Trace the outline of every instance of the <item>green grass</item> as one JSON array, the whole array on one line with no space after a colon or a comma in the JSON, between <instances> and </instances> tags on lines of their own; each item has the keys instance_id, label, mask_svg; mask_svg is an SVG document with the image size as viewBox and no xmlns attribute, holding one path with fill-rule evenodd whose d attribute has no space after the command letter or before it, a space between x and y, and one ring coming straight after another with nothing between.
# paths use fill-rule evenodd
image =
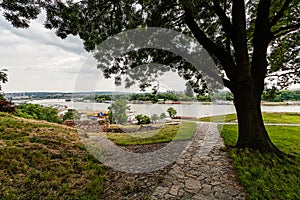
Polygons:
<instances>
[{"instance_id":1,"label":"green grass","mask_svg":"<svg viewBox=\"0 0 300 200\"><path fill-rule=\"evenodd\" d=\"M277 123L294 124L300 124L300 113L263 113L264 122L267 123Z\"/></svg>"},{"instance_id":2,"label":"green grass","mask_svg":"<svg viewBox=\"0 0 300 200\"><path fill-rule=\"evenodd\" d=\"M0 113L0 195L1 199L35 199L41 197L53 199L63 198L80 199L98 199L103 190L104 173L103 166L87 152L84 146L80 141L75 129L70 128L46 122L24 119L9 115L4 113Z\"/></svg>"},{"instance_id":3,"label":"green grass","mask_svg":"<svg viewBox=\"0 0 300 200\"><path fill-rule=\"evenodd\" d=\"M263 113L263 118L265 123L275 123L294 124L300 124L300 114L298 113ZM200 118L199 121L208 122L231 122L237 120L237 115L235 114L229 114L225 115L221 115L205 117Z\"/></svg>"},{"instance_id":4,"label":"green grass","mask_svg":"<svg viewBox=\"0 0 300 200\"><path fill-rule=\"evenodd\" d=\"M235 167L241 182L246 188L246 189L249 194L249 199L298 199L300 195L300 188L299 190L300 180L300 134L299 127L273 126L266 126L271 139L280 150L296 157L293 159L288 158L280 159L270 154L262 154L258 152L254 152L249 150L239 150L235 148L230 148L230 152L233 159ZM233 146L237 140L237 125L224 125L221 134L224 140L226 146Z\"/></svg>"},{"instance_id":5,"label":"green grass","mask_svg":"<svg viewBox=\"0 0 300 200\"><path fill-rule=\"evenodd\" d=\"M203 117L199 119L199 121L208 122L230 122L236 120L237 118L236 114L228 114L226 115L219 115L213 116Z\"/></svg>"},{"instance_id":6,"label":"green grass","mask_svg":"<svg viewBox=\"0 0 300 200\"><path fill-rule=\"evenodd\" d=\"M169 142L173 140L186 140L191 139L195 132L197 124L192 122L184 122L178 125L166 125L162 128L157 130L153 130L144 132L124 133L103 133L103 135L113 141L118 145L124 145L122 146L131 145L140 145L149 144L160 143Z\"/></svg>"}]
</instances>

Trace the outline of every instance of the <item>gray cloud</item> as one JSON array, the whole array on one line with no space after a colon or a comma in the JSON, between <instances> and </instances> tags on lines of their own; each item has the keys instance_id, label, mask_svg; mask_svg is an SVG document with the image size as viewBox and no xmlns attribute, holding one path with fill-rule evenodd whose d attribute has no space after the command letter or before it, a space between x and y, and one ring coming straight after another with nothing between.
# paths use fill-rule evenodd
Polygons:
<instances>
[{"instance_id":1,"label":"gray cloud","mask_svg":"<svg viewBox=\"0 0 300 200\"><path fill-rule=\"evenodd\" d=\"M29 40L33 40L37 43L41 43L53 46L56 46L65 50L79 54L84 53L85 51L82 42L79 38L80 37L70 36L64 40L56 36L54 30L49 30L43 27L43 18L45 18L46 17L42 15L36 20L31 22L30 27L31 28L25 29L18 29L13 27L10 23L5 20L3 16L0 17L0 27L5 30L11 32L9 33Z\"/></svg>"},{"instance_id":2,"label":"gray cloud","mask_svg":"<svg viewBox=\"0 0 300 200\"><path fill-rule=\"evenodd\" d=\"M60 39L55 35L54 31L48 30L43 27L43 15L36 20L31 22L29 29L18 29L14 28L0 15L0 68L7 68L9 81L3 85L4 92L33 91L66 91L70 92L77 91L90 91L101 90L137 92L140 90L135 86L128 90L114 85L114 80L110 80L104 79L101 71L96 68L97 64L92 55L84 51L82 41L77 37L71 36L64 40ZM174 74L168 74L160 78L161 90L176 90L181 89L184 85L184 81L174 81Z\"/></svg>"}]
</instances>

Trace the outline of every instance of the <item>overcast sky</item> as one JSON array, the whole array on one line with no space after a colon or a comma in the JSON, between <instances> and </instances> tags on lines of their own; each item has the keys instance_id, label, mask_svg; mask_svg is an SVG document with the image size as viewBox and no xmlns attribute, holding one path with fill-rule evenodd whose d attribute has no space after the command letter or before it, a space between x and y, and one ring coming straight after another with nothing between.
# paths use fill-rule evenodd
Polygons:
<instances>
[{"instance_id":1,"label":"overcast sky","mask_svg":"<svg viewBox=\"0 0 300 200\"><path fill-rule=\"evenodd\" d=\"M17 29L12 27L10 23L5 20L3 16L0 16L0 69L7 69L9 81L3 85L4 92L48 91L60 91L64 92L105 90L112 91L123 90L115 87L112 80L105 80L102 75L100 70L96 69L96 62L91 55L84 51L82 41L77 37L71 36L64 40L57 37L53 31L48 30L43 27L43 17L41 16L36 20L31 22L29 29ZM161 91L170 90L183 90L185 82L175 74L169 75L160 78ZM131 92L138 91L138 87L132 87Z\"/></svg>"}]
</instances>

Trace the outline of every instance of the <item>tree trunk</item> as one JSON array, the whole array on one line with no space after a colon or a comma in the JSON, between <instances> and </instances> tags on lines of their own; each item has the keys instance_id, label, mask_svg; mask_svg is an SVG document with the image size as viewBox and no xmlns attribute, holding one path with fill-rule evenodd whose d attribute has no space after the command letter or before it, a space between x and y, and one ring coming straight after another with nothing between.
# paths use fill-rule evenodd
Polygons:
<instances>
[{"instance_id":1,"label":"tree trunk","mask_svg":"<svg viewBox=\"0 0 300 200\"><path fill-rule=\"evenodd\" d=\"M261 108L261 97L262 91L256 88L254 81L250 81L247 83L241 83L236 89L233 93L234 95L234 99L238 120L238 127L239 133L238 140L236 146L238 148L248 148L258 150L261 152L266 152L275 153L282 158L283 153L272 143L266 130L264 124L262 117Z\"/></svg>"}]
</instances>

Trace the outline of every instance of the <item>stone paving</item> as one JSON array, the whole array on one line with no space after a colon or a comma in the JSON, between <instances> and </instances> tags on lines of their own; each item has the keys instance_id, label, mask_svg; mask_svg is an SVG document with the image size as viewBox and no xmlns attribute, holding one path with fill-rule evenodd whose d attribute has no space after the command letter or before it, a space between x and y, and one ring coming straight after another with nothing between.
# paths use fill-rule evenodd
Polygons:
<instances>
[{"instance_id":1,"label":"stone paving","mask_svg":"<svg viewBox=\"0 0 300 200\"><path fill-rule=\"evenodd\" d=\"M152 200L169 199L188 199L201 200L220 199L224 200L231 199L246 199L247 196L242 186L238 183L231 159L228 154L224 149L225 148L223 140L220 136L217 126L217 124L211 123L199 123L196 133L192 141L180 155L168 173L164 177L162 181L155 190L151 197Z\"/></svg>"}]
</instances>

